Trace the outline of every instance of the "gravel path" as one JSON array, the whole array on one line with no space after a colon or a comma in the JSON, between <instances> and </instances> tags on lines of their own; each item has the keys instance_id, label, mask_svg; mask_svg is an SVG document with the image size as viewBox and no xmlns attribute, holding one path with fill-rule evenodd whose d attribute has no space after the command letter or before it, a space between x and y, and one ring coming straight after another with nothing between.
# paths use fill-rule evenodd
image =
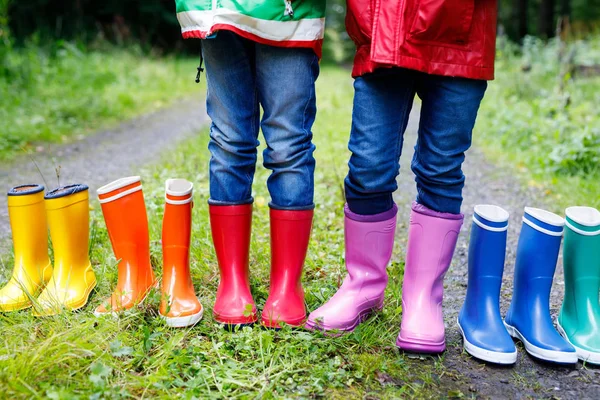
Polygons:
<instances>
[{"instance_id":1,"label":"gravel path","mask_svg":"<svg viewBox=\"0 0 600 400\"><path fill-rule=\"evenodd\" d=\"M444 307L448 349L444 357L444 365L447 371L441 379L442 385L452 391L457 387L468 397L501 399L506 398L514 399L527 398L600 399L600 369L584 368L581 363L576 368L556 367L535 361L527 355L522 346L518 344L519 356L515 367L498 367L479 362L462 352L462 339L457 327L456 320L466 293L468 241L471 226L473 207L477 204L496 204L506 209L511 215L508 233L508 244L501 298L501 312L505 315L511 299L515 255L524 206L544 208L546 201L538 190L522 188L511 173L488 163L482 153L475 148L469 151L463 168L467 179L464 194L463 211L465 215L465 221L452 265L446 277ZM401 247L405 249L410 209L410 205L416 194L414 179L410 166L418 125L418 109L411 116L411 121L407 130L396 199L400 210L398 232ZM559 310L564 291L564 281L561 261L559 260L551 297L551 309L554 319Z\"/></svg>"},{"instance_id":2,"label":"gravel path","mask_svg":"<svg viewBox=\"0 0 600 400\"><path fill-rule=\"evenodd\" d=\"M198 133L202 127L207 125L208 121L203 100L199 98L177 101L173 106L145 115L122 124L111 130L102 131L66 145L54 145L41 152L32 155L35 163L25 156L8 165L0 166L0 190L6 193L11 187L22 184L35 183L44 184L49 189L57 187L56 166L60 166L60 184L85 183L90 187L90 194L95 193L95 189L119 177L136 174L137 167L150 163L160 155L179 142ZM6 196L0 196L0 243L10 234L6 201ZM37 168L35 162L43 174L43 179Z\"/></svg>"}]
</instances>

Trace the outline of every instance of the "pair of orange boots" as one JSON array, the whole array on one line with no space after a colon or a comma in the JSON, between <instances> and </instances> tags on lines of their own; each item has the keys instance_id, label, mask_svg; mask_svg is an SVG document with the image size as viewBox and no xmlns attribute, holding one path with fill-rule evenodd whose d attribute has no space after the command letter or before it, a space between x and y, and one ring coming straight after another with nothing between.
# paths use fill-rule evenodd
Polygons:
<instances>
[{"instance_id":1,"label":"pair of orange boots","mask_svg":"<svg viewBox=\"0 0 600 400\"><path fill-rule=\"evenodd\" d=\"M98 196L115 256L118 261L118 279L117 286L110 298L97 307L94 314L98 316L127 310L142 303L152 288L157 287L158 283L152 269L150 257L148 222L141 181L139 175L120 179L98 189ZM161 292L160 314L170 327L183 327L192 326L202 319L203 308L195 293L190 273L189 257L191 234L193 183L183 179L170 179L166 181L165 208L162 233L163 265L163 274Z\"/></svg>"}]
</instances>

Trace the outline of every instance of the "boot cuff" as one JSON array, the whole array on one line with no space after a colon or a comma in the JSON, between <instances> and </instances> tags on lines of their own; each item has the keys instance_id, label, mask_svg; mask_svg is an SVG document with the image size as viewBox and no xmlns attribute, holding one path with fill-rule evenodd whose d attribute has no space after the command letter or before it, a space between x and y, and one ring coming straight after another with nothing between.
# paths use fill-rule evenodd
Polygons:
<instances>
[{"instance_id":1,"label":"boot cuff","mask_svg":"<svg viewBox=\"0 0 600 400\"><path fill-rule=\"evenodd\" d=\"M493 205L476 205L474 209L473 222L482 228L491 231L499 232L508 230L508 222L510 214L501 207Z\"/></svg>"},{"instance_id":2,"label":"boot cuff","mask_svg":"<svg viewBox=\"0 0 600 400\"><path fill-rule=\"evenodd\" d=\"M307 220L312 220L314 214L314 210L281 210L270 208L270 218L273 220L286 220L290 221Z\"/></svg>"},{"instance_id":3,"label":"boot cuff","mask_svg":"<svg viewBox=\"0 0 600 400\"><path fill-rule=\"evenodd\" d=\"M51 210L63 208L82 201L89 201L88 190L88 186L83 184L73 184L71 185L63 186L55 189L47 193L45 197L47 210Z\"/></svg>"},{"instance_id":4,"label":"boot cuff","mask_svg":"<svg viewBox=\"0 0 600 400\"><path fill-rule=\"evenodd\" d=\"M432 217L440 218L450 220L463 220L464 216L462 213L460 214L445 213L432 210L425 206L414 201L412 205L412 211L421 214Z\"/></svg>"},{"instance_id":5,"label":"boot cuff","mask_svg":"<svg viewBox=\"0 0 600 400\"><path fill-rule=\"evenodd\" d=\"M7 193L8 197L7 202L9 207L15 207L26 206L42 202L44 201L44 186L36 184L28 184L26 185L22 185L11 188Z\"/></svg>"},{"instance_id":6,"label":"boot cuff","mask_svg":"<svg viewBox=\"0 0 600 400\"><path fill-rule=\"evenodd\" d=\"M542 209L529 207L525 207L524 211L523 222L539 232L553 236L562 236L565 223L564 219L558 215Z\"/></svg>"},{"instance_id":7,"label":"boot cuff","mask_svg":"<svg viewBox=\"0 0 600 400\"><path fill-rule=\"evenodd\" d=\"M8 196L22 196L34 194L44 191L44 186L37 184L27 184L21 185L11 188L8 192Z\"/></svg>"},{"instance_id":8,"label":"boot cuff","mask_svg":"<svg viewBox=\"0 0 600 400\"><path fill-rule=\"evenodd\" d=\"M393 207L389 210L381 213L370 215L365 215L359 214L352 212L347 203L344 208L344 212L346 217L354 221L361 222L380 222L389 220L393 218L397 215L398 208L396 204L393 204Z\"/></svg>"},{"instance_id":9,"label":"boot cuff","mask_svg":"<svg viewBox=\"0 0 600 400\"><path fill-rule=\"evenodd\" d=\"M565 210L566 216L566 224L569 229L579 234L587 236L593 236L600 235L600 211L591 207L570 207Z\"/></svg>"},{"instance_id":10,"label":"boot cuff","mask_svg":"<svg viewBox=\"0 0 600 400\"><path fill-rule=\"evenodd\" d=\"M253 203L248 204L230 205L224 205L210 204L209 202L209 213L212 215L235 216L238 215L251 215L253 210Z\"/></svg>"}]
</instances>

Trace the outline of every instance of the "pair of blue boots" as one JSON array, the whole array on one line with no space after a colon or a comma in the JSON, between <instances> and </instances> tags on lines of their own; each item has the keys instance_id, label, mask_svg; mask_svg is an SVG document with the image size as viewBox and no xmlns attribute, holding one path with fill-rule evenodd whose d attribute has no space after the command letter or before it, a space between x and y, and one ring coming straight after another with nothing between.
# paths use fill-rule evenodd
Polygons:
<instances>
[{"instance_id":1,"label":"pair of blue boots","mask_svg":"<svg viewBox=\"0 0 600 400\"><path fill-rule=\"evenodd\" d=\"M576 350L556 330L551 320L549 299L565 223L562 217L544 210L526 207L517 250L512 301L506 317L502 320L499 302L505 259L509 213L500 207L489 205L475 206L468 258L468 285L466 299L458 318L458 325L463 337L464 349L474 357L491 363L502 364L514 364L518 358L513 338L521 341L529 354L538 359L548 362L564 364L575 364L578 360Z\"/></svg>"}]
</instances>

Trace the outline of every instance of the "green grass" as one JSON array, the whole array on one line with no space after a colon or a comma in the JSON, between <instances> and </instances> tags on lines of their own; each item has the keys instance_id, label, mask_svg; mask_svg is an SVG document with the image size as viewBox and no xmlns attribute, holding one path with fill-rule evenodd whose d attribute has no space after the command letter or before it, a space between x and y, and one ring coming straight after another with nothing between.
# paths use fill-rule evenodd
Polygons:
<instances>
[{"instance_id":1,"label":"green grass","mask_svg":"<svg viewBox=\"0 0 600 400\"><path fill-rule=\"evenodd\" d=\"M521 52L506 44L499 46L496 67L496 80L491 82L481 107L475 131L475 139L478 147L483 148L492 161L502 167L512 169L524 184L540 190L547 198L549 204L555 212L563 212L565 207L573 205L586 205L600 208L600 117L596 106L600 103L600 76L590 77L574 76L562 73L564 67L558 63L558 45L555 41L545 45L537 39L529 38ZM568 44L565 54L574 54L574 62L583 65L600 65L600 36L584 40L574 41Z\"/></svg>"},{"instance_id":2,"label":"green grass","mask_svg":"<svg viewBox=\"0 0 600 400\"><path fill-rule=\"evenodd\" d=\"M188 142L155 166L141 171L150 222L152 258L157 272L161 274L160 235L165 179L183 176L196 184L192 247L192 273L196 289L206 310L204 319L193 329L173 329L166 327L157 314L158 292L141 308L118 318L96 319L91 313L116 283L115 261L97 202L93 203L93 238L90 255L100 282L87 307L78 313L66 312L56 317L36 319L27 311L0 315L0 391L6 398L108 398L131 397L158 398L234 398L327 397L343 399L370 396L379 398L460 396L455 378L443 369L443 357L417 361L399 353L394 345L400 322L402 263L394 262L389 269L390 280L384 310L363 324L352 334L335 338L288 328L278 331L247 327L230 333L214 322L211 313L218 282L218 269L210 236L206 202L208 197L207 162L207 137L205 133ZM349 153L346 148L353 91L348 71L326 67L318 81L319 117L314 129L317 152L316 218L304 275L307 309L314 310L336 292L345 274L343 262L343 199L341 186ZM251 253L251 286L258 308L262 309L268 293L269 269L268 198L265 183L268 173L262 166L257 173L254 187L256 200ZM7 278L12 262L6 258L2 275ZM393 260L403 260L402 254L395 254Z\"/></svg>"},{"instance_id":3,"label":"green grass","mask_svg":"<svg viewBox=\"0 0 600 400\"><path fill-rule=\"evenodd\" d=\"M100 128L105 128L133 116L167 105L177 98L197 92L198 88L194 81L197 60L171 57L162 58L145 56L135 47L123 49L82 50L73 44L61 42L48 49L32 45L6 53L0 66L0 162L12 159L24 149L36 151L39 146L44 147L47 142L56 143L68 141Z\"/></svg>"}]
</instances>

